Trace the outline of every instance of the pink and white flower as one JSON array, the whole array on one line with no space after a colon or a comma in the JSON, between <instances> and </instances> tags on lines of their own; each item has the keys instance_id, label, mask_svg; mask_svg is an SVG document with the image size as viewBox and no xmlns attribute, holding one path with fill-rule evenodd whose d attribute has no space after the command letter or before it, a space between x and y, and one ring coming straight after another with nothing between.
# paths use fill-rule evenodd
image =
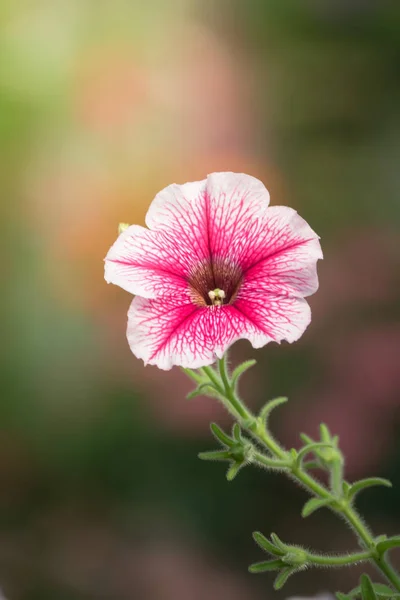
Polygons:
<instances>
[{"instance_id":1,"label":"pink and white flower","mask_svg":"<svg viewBox=\"0 0 400 600\"><path fill-rule=\"evenodd\" d=\"M311 319L310 307L304 298L314 293L318 287L316 261L323 257L318 236L293 209L282 206L269 207L269 193L260 181L248 175L232 173L213 173L204 180L180 185L172 184L157 194L146 215L147 229L133 224L121 234L109 251L105 260L105 279L135 295L128 313L127 336L132 352L147 364L153 364L162 369L170 369L174 364L192 369L209 365L222 356L230 345L238 339L248 339L256 349L272 341L294 342L303 334Z\"/></svg>"}]
</instances>

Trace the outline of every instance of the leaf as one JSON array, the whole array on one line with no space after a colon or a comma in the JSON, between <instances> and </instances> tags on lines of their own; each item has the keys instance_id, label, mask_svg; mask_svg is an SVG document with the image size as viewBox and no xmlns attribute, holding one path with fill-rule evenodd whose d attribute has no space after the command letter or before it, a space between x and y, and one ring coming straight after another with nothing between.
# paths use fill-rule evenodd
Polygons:
<instances>
[{"instance_id":1,"label":"leaf","mask_svg":"<svg viewBox=\"0 0 400 600\"><path fill-rule=\"evenodd\" d=\"M359 584L358 586L352 589L348 594L349 597L354 598L361 596L361 588Z\"/></svg>"},{"instance_id":2,"label":"leaf","mask_svg":"<svg viewBox=\"0 0 400 600\"><path fill-rule=\"evenodd\" d=\"M307 501L303 507L302 512L302 517L305 518L307 517L317 510L323 507L327 506L333 502L332 498L323 499L317 498L312 498Z\"/></svg>"},{"instance_id":3,"label":"leaf","mask_svg":"<svg viewBox=\"0 0 400 600\"><path fill-rule=\"evenodd\" d=\"M200 385L194 390L186 395L186 398L190 400L198 396L203 395L204 391L208 386L209 389L210 387L213 392L215 392L215 387L214 389L210 382L205 382Z\"/></svg>"},{"instance_id":4,"label":"leaf","mask_svg":"<svg viewBox=\"0 0 400 600\"><path fill-rule=\"evenodd\" d=\"M360 582L362 598L364 600L377 600L377 596L376 595L371 581L367 574L362 574L361 577Z\"/></svg>"},{"instance_id":5,"label":"leaf","mask_svg":"<svg viewBox=\"0 0 400 600\"><path fill-rule=\"evenodd\" d=\"M229 451L211 451L207 452L202 452L198 454L198 458L202 460L216 461L220 461L231 460L231 455Z\"/></svg>"},{"instance_id":6,"label":"leaf","mask_svg":"<svg viewBox=\"0 0 400 600\"><path fill-rule=\"evenodd\" d=\"M388 585L379 583L372 583L375 592L378 597L388 597L392 598L400 595L400 594L397 593L391 588Z\"/></svg>"},{"instance_id":7,"label":"leaf","mask_svg":"<svg viewBox=\"0 0 400 600\"><path fill-rule=\"evenodd\" d=\"M389 598L395 598L400 597L400 594L397 593L391 588L387 585L379 583L372 583L373 588L377 597L382 599ZM361 587L360 585L353 589L349 592L348 597L353 599L356 598L361 597L362 592L361 591Z\"/></svg>"},{"instance_id":8,"label":"leaf","mask_svg":"<svg viewBox=\"0 0 400 600\"><path fill-rule=\"evenodd\" d=\"M351 484L345 481L343 481L342 484L342 490L345 497L346 498L348 498L349 492L351 488Z\"/></svg>"},{"instance_id":9,"label":"leaf","mask_svg":"<svg viewBox=\"0 0 400 600\"><path fill-rule=\"evenodd\" d=\"M274 409L288 401L288 397L279 397L277 398L272 400L266 403L265 405L260 412L260 419L261 419L265 422L266 422L270 414Z\"/></svg>"},{"instance_id":10,"label":"leaf","mask_svg":"<svg viewBox=\"0 0 400 600\"><path fill-rule=\"evenodd\" d=\"M271 554L271 555L282 556L286 553L286 549L282 550L279 546L276 546L260 532L253 532L253 538L258 545L264 550Z\"/></svg>"},{"instance_id":11,"label":"leaf","mask_svg":"<svg viewBox=\"0 0 400 600\"><path fill-rule=\"evenodd\" d=\"M281 560L277 559L273 560L255 563L249 566L249 571L252 573L260 573L268 571L278 570L285 566Z\"/></svg>"},{"instance_id":12,"label":"leaf","mask_svg":"<svg viewBox=\"0 0 400 600\"><path fill-rule=\"evenodd\" d=\"M379 485L388 487L392 487L392 483L389 480L381 478L368 478L357 481L351 485L349 492L349 499L351 499L358 493L364 489L374 486L379 486Z\"/></svg>"},{"instance_id":13,"label":"leaf","mask_svg":"<svg viewBox=\"0 0 400 600\"><path fill-rule=\"evenodd\" d=\"M271 539L275 545L275 546L281 550L285 553L288 552L289 548L289 546L285 545L275 533L271 533Z\"/></svg>"},{"instance_id":14,"label":"leaf","mask_svg":"<svg viewBox=\"0 0 400 600\"><path fill-rule=\"evenodd\" d=\"M320 448L332 448L332 444L329 442L313 442L311 443L306 445L298 451L298 461L301 461L302 458L308 454L317 450Z\"/></svg>"},{"instance_id":15,"label":"leaf","mask_svg":"<svg viewBox=\"0 0 400 600\"><path fill-rule=\"evenodd\" d=\"M234 386L241 375L243 374L249 369L256 364L257 361L253 359L250 359L237 366L232 373L231 378L231 383L233 388Z\"/></svg>"},{"instance_id":16,"label":"leaf","mask_svg":"<svg viewBox=\"0 0 400 600\"><path fill-rule=\"evenodd\" d=\"M182 371L186 373L185 374L193 380L198 384L201 384L204 380L204 376L191 369L182 367Z\"/></svg>"},{"instance_id":17,"label":"leaf","mask_svg":"<svg viewBox=\"0 0 400 600\"><path fill-rule=\"evenodd\" d=\"M400 536L392 536L394 537L390 537L387 539L382 541L377 544L376 548L380 554L382 554L388 550L395 547L399 547L400 545Z\"/></svg>"},{"instance_id":18,"label":"leaf","mask_svg":"<svg viewBox=\"0 0 400 600\"><path fill-rule=\"evenodd\" d=\"M315 441L306 434L302 433L300 433L300 437L302 441L306 444L316 443L315 442Z\"/></svg>"},{"instance_id":19,"label":"leaf","mask_svg":"<svg viewBox=\"0 0 400 600\"><path fill-rule=\"evenodd\" d=\"M386 534L382 534L378 536L377 536L374 541L376 545L377 544L381 542L384 541L385 541L389 538L388 537Z\"/></svg>"},{"instance_id":20,"label":"leaf","mask_svg":"<svg viewBox=\"0 0 400 600\"><path fill-rule=\"evenodd\" d=\"M236 462L231 465L231 466L228 470L226 476L226 477L228 481L232 481L237 475L239 471L243 465L243 463Z\"/></svg>"},{"instance_id":21,"label":"leaf","mask_svg":"<svg viewBox=\"0 0 400 600\"><path fill-rule=\"evenodd\" d=\"M232 434L234 439L238 442L242 442L241 433L241 429L238 423L236 423L233 425Z\"/></svg>"},{"instance_id":22,"label":"leaf","mask_svg":"<svg viewBox=\"0 0 400 600\"><path fill-rule=\"evenodd\" d=\"M285 584L290 576L296 572L296 568L284 568L278 575L275 580L274 585L274 589L277 590L281 589Z\"/></svg>"},{"instance_id":23,"label":"leaf","mask_svg":"<svg viewBox=\"0 0 400 600\"><path fill-rule=\"evenodd\" d=\"M234 444L231 438L215 423L211 423L210 426L211 431L216 439L221 442L224 446L230 447Z\"/></svg>"},{"instance_id":24,"label":"leaf","mask_svg":"<svg viewBox=\"0 0 400 600\"><path fill-rule=\"evenodd\" d=\"M344 594L340 592L336 592L336 598L339 600L351 600L351 596L349 595Z\"/></svg>"},{"instance_id":25,"label":"leaf","mask_svg":"<svg viewBox=\"0 0 400 600\"><path fill-rule=\"evenodd\" d=\"M321 425L320 423L320 434L322 442L331 443L331 435L329 430L326 424L322 423Z\"/></svg>"}]
</instances>

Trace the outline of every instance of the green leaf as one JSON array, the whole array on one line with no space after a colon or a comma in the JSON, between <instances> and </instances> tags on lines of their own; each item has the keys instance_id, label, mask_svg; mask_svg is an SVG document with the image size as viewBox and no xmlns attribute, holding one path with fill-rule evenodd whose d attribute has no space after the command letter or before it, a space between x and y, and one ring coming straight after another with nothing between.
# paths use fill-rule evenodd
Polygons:
<instances>
[{"instance_id":1,"label":"green leaf","mask_svg":"<svg viewBox=\"0 0 400 600\"><path fill-rule=\"evenodd\" d=\"M287 553L289 550L289 546L288 546L281 541L279 537L275 533L271 533L271 539L275 546L281 550L285 553Z\"/></svg>"},{"instance_id":2,"label":"green leaf","mask_svg":"<svg viewBox=\"0 0 400 600\"><path fill-rule=\"evenodd\" d=\"M231 465L227 472L226 477L228 481L232 481L237 475L244 463L242 463L236 462Z\"/></svg>"},{"instance_id":3,"label":"green leaf","mask_svg":"<svg viewBox=\"0 0 400 600\"><path fill-rule=\"evenodd\" d=\"M211 423L210 426L211 431L216 439L221 442L224 446L230 447L234 444L231 438L215 423Z\"/></svg>"},{"instance_id":4,"label":"green leaf","mask_svg":"<svg viewBox=\"0 0 400 600\"><path fill-rule=\"evenodd\" d=\"M340 592L336 592L336 598L339 600L351 600L351 596L349 595L344 594Z\"/></svg>"},{"instance_id":5,"label":"green leaf","mask_svg":"<svg viewBox=\"0 0 400 600\"><path fill-rule=\"evenodd\" d=\"M197 384L201 384L204 380L204 376L191 369L181 367L182 371L190 378L196 382Z\"/></svg>"},{"instance_id":6,"label":"green leaf","mask_svg":"<svg viewBox=\"0 0 400 600\"><path fill-rule=\"evenodd\" d=\"M386 534L382 534L378 536L374 539L375 544L377 544L388 539L388 536Z\"/></svg>"},{"instance_id":7,"label":"green leaf","mask_svg":"<svg viewBox=\"0 0 400 600\"><path fill-rule=\"evenodd\" d=\"M396 593L389 585L378 583L371 583L377 597L382 599L389 598L395 598L400 597L400 594ZM356 598L361 597L362 593L360 585L353 589L349 592L348 597L353 599Z\"/></svg>"},{"instance_id":8,"label":"green leaf","mask_svg":"<svg viewBox=\"0 0 400 600\"><path fill-rule=\"evenodd\" d=\"M253 538L258 545L264 550L273 555L279 556L283 556L287 551L286 549L282 550L279 546L276 546L260 532L253 532Z\"/></svg>"},{"instance_id":9,"label":"green leaf","mask_svg":"<svg viewBox=\"0 0 400 600\"><path fill-rule=\"evenodd\" d=\"M365 489L369 487L376 486L380 486L392 487L392 483L389 480L381 478L368 478L357 481L351 485L349 492L349 499L352 499L356 494Z\"/></svg>"},{"instance_id":10,"label":"green leaf","mask_svg":"<svg viewBox=\"0 0 400 600\"><path fill-rule=\"evenodd\" d=\"M207 452L202 452L198 454L198 458L202 460L216 461L220 461L231 460L231 455L229 451L211 451Z\"/></svg>"},{"instance_id":11,"label":"green leaf","mask_svg":"<svg viewBox=\"0 0 400 600\"><path fill-rule=\"evenodd\" d=\"M351 484L345 481L343 481L342 484L342 490L345 497L346 498L348 498L350 489L351 489Z\"/></svg>"},{"instance_id":12,"label":"green leaf","mask_svg":"<svg viewBox=\"0 0 400 600\"><path fill-rule=\"evenodd\" d=\"M233 438L238 442L242 442L241 431L240 425L237 423L236 422L233 426L232 433Z\"/></svg>"},{"instance_id":13,"label":"green leaf","mask_svg":"<svg viewBox=\"0 0 400 600\"><path fill-rule=\"evenodd\" d=\"M272 400L266 403L265 405L260 412L260 419L266 422L270 414L274 409L288 401L288 397L279 397L277 398Z\"/></svg>"},{"instance_id":14,"label":"green leaf","mask_svg":"<svg viewBox=\"0 0 400 600\"><path fill-rule=\"evenodd\" d=\"M352 598L357 598L355 597L361 596L361 587L359 584L358 586L352 589L348 594L348 596Z\"/></svg>"},{"instance_id":15,"label":"green leaf","mask_svg":"<svg viewBox=\"0 0 400 600\"><path fill-rule=\"evenodd\" d=\"M278 570L285 566L281 560L277 559L273 560L255 563L249 566L249 571L252 573L260 573L268 571Z\"/></svg>"},{"instance_id":16,"label":"green leaf","mask_svg":"<svg viewBox=\"0 0 400 600\"><path fill-rule=\"evenodd\" d=\"M295 568L285 568L279 573L275 580L274 585L274 589L277 590L281 589L285 584L290 576L295 573L297 569Z\"/></svg>"},{"instance_id":17,"label":"green leaf","mask_svg":"<svg viewBox=\"0 0 400 600\"><path fill-rule=\"evenodd\" d=\"M315 442L315 441L306 434L302 433L300 433L300 437L302 441L306 444L316 443Z\"/></svg>"},{"instance_id":18,"label":"green leaf","mask_svg":"<svg viewBox=\"0 0 400 600\"><path fill-rule=\"evenodd\" d=\"M253 359L250 359L237 366L232 373L231 378L231 382L233 388L241 375L249 369L256 364L257 361Z\"/></svg>"},{"instance_id":19,"label":"green leaf","mask_svg":"<svg viewBox=\"0 0 400 600\"><path fill-rule=\"evenodd\" d=\"M392 548L400 546L400 536L392 536L394 537L389 537L389 538L378 543L376 546L377 551L381 554Z\"/></svg>"},{"instance_id":20,"label":"green leaf","mask_svg":"<svg viewBox=\"0 0 400 600\"><path fill-rule=\"evenodd\" d=\"M397 593L389 586L385 584L377 583L372 583L372 585L377 596L381 598L388 598L386 597L394 598L400 596L400 594Z\"/></svg>"},{"instance_id":21,"label":"green leaf","mask_svg":"<svg viewBox=\"0 0 400 600\"><path fill-rule=\"evenodd\" d=\"M323 499L317 498L312 498L307 501L303 507L302 512L302 517L305 518L307 517L317 510L330 504L334 501L332 498Z\"/></svg>"},{"instance_id":22,"label":"green leaf","mask_svg":"<svg viewBox=\"0 0 400 600\"><path fill-rule=\"evenodd\" d=\"M329 430L326 424L322 423L321 425L320 423L320 432L321 440L324 442L332 444L331 443L331 435Z\"/></svg>"},{"instance_id":23,"label":"green leaf","mask_svg":"<svg viewBox=\"0 0 400 600\"><path fill-rule=\"evenodd\" d=\"M210 382L205 382L200 385L194 390L186 395L186 398L190 400L198 396L203 395L204 392L207 387L211 389L214 393L216 392L215 388L212 386Z\"/></svg>"},{"instance_id":24,"label":"green leaf","mask_svg":"<svg viewBox=\"0 0 400 600\"><path fill-rule=\"evenodd\" d=\"M308 454L317 450L320 448L332 448L332 444L329 442L313 442L306 445L298 451L298 460L300 464L301 459Z\"/></svg>"},{"instance_id":25,"label":"green leaf","mask_svg":"<svg viewBox=\"0 0 400 600\"><path fill-rule=\"evenodd\" d=\"M361 592L363 600L377 600L377 596L376 595L371 581L367 574L362 574L361 577L360 582Z\"/></svg>"}]
</instances>

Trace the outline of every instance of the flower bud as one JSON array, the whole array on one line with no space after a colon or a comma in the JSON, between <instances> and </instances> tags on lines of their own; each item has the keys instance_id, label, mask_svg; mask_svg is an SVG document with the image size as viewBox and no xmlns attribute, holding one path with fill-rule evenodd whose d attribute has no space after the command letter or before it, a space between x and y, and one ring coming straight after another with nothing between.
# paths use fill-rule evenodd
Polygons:
<instances>
[{"instance_id":1,"label":"flower bud","mask_svg":"<svg viewBox=\"0 0 400 600\"><path fill-rule=\"evenodd\" d=\"M118 226L118 233L119 235L125 231L125 230L129 228L130 225L127 223L120 222Z\"/></svg>"}]
</instances>

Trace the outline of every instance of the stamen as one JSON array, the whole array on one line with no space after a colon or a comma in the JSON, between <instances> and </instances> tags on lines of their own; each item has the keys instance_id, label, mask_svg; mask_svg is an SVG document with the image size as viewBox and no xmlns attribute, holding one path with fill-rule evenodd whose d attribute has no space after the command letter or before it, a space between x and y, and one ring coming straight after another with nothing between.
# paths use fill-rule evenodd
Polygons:
<instances>
[{"instance_id":1,"label":"stamen","mask_svg":"<svg viewBox=\"0 0 400 600\"><path fill-rule=\"evenodd\" d=\"M207 293L212 303L212 305L217 306L221 306L226 295L224 291L218 288L213 289L215 290L211 290Z\"/></svg>"},{"instance_id":2,"label":"stamen","mask_svg":"<svg viewBox=\"0 0 400 600\"><path fill-rule=\"evenodd\" d=\"M219 306L232 304L236 298L240 288L242 277L241 269L230 261L213 257L212 265L210 261L205 261L192 267L191 271L188 275L188 282L192 302L196 305L201 307L208 306Z\"/></svg>"}]
</instances>

